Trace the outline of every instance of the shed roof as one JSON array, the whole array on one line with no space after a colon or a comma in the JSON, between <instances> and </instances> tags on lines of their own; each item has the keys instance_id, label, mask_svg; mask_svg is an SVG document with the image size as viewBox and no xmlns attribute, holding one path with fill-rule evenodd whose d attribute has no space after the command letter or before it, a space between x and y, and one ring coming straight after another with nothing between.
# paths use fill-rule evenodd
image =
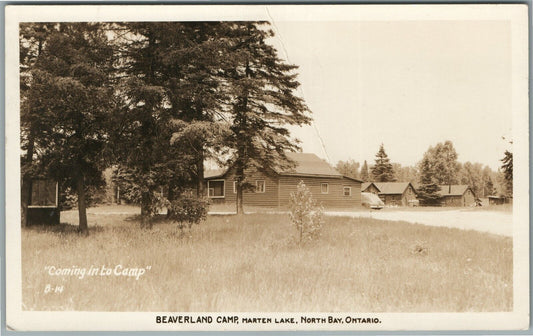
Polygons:
<instances>
[{"instance_id":1,"label":"shed roof","mask_svg":"<svg viewBox=\"0 0 533 336\"><path fill-rule=\"evenodd\" d=\"M440 189L439 194L442 196L462 196L470 187L467 185L451 185L451 192L450 190L450 186L448 185L439 185Z\"/></svg>"},{"instance_id":2,"label":"shed roof","mask_svg":"<svg viewBox=\"0 0 533 336\"><path fill-rule=\"evenodd\" d=\"M380 194L403 194L404 192L410 184L410 182L374 182L374 185L380 190Z\"/></svg>"}]
</instances>

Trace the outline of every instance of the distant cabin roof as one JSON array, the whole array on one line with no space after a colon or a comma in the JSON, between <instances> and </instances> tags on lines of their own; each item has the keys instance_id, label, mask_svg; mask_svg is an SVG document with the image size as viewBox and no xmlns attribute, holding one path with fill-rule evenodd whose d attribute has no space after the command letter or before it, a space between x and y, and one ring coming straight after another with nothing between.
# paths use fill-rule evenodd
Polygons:
<instances>
[{"instance_id":1,"label":"distant cabin roof","mask_svg":"<svg viewBox=\"0 0 533 336\"><path fill-rule=\"evenodd\" d=\"M342 178L344 176L341 174L327 162L316 155L312 153L301 153L289 152L286 153L287 157L296 163L296 167L286 170L276 170L277 173L281 175L298 176L318 176ZM227 171L227 169L213 169L204 171L204 178L209 178L222 177ZM361 182L360 180L346 177L350 179Z\"/></svg>"},{"instance_id":2,"label":"distant cabin roof","mask_svg":"<svg viewBox=\"0 0 533 336\"><path fill-rule=\"evenodd\" d=\"M450 186L448 185L440 185L438 186L442 189L438 193L442 196L461 196L466 192L469 187L468 185L451 185L451 192L450 190Z\"/></svg>"},{"instance_id":3,"label":"distant cabin roof","mask_svg":"<svg viewBox=\"0 0 533 336\"><path fill-rule=\"evenodd\" d=\"M374 182L374 185L379 189L381 194L403 194L404 192L410 184L410 182Z\"/></svg>"},{"instance_id":4,"label":"distant cabin roof","mask_svg":"<svg viewBox=\"0 0 533 336\"><path fill-rule=\"evenodd\" d=\"M366 182L362 183L361 191L362 190L366 190L369 186L373 184L373 185L377 187L379 191L379 188L374 184L376 183L370 182Z\"/></svg>"}]
</instances>

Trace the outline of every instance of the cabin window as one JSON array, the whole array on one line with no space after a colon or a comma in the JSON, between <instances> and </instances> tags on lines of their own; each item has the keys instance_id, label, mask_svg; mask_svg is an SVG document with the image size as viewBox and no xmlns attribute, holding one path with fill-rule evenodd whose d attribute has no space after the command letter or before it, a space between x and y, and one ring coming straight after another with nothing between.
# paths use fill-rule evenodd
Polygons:
<instances>
[{"instance_id":1,"label":"cabin window","mask_svg":"<svg viewBox=\"0 0 533 336\"><path fill-rule=\"evenodd\" d=\"M343 195L346 196L351 196L351 187L349 187L345 186L344 188L343 186Z\"/></svg>"},{"instance_id":2,"label":"cabin window","mask_svg":"<svg viewBox=\"0 0 533 336\"><path fill-rule=\"evenodd\" d=\"M266 188L264 180L256 180L256 193L264 193Z\"/></svg>"},{"instance_id":3,"label":"cabin window","mask_svg":"<svg viewBox=\"0 0 533 336\"><path fill-rule=\"evenodd\" d=\"M224 198L225 196L224 190L225 188L225 181L223 180L208 180L208 186L207 184L208 190L208 196L211 198Z\"/></svg>"},{"instance_id":4,"label":"cabin window","mask_svg":"<svg viewBox=\"0 0 533 336\"><path fill-rule=\"evenodd\" d=\"M57 184L55 181L43 179L32 180L31 191L31 199L29 205L31 207L57 207Z\"/></svg>"},{"instance_id":5,"label":"cabin window","mask_svg":"<svg viewBox=\"0 0 533 336\"><path fill-rule=\"evenodd\" d=\"M233 193L237 193L237 181L233 181Z\"/></svg>"},{"instance_id":6,"label":"cabin window","mask_svg":"<svg viewBox=\"0 0 533 336\"><path fill-rule=\"evenodd\" d=\"M321 193L324 194L328 194L329 190L329 186L328 183L321 183Z\"/></svg>"}]
</instances>

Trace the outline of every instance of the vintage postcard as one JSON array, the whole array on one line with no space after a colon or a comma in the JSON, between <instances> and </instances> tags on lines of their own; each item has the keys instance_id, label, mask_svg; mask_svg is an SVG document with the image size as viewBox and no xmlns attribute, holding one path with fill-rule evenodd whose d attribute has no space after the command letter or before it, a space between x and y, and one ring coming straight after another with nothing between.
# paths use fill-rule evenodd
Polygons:
<instances>
[{"instance_id":1,"label":"vintage postcard","mask_svg":"<svg viewBox=\"0 0 533 336\"><path fill-rule=\"evenodd\" d=\"M529 231L528 6L505 3L501 5L341 5L7 6L6 11L6 325L13 330L381 330L495 330L528 329L529 323Z\"/></svg>"}]
</instances>

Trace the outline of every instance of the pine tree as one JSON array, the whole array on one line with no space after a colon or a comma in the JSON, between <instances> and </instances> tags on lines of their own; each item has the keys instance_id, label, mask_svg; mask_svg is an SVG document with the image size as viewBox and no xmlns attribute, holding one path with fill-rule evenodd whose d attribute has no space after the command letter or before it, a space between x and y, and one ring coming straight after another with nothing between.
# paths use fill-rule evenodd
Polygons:
<instances>
[{"instance_id":1,"label":"pine tree","mask_svg":"<svg viewBox=\"0 0 533 336\"><path fill-rule=\"evenodd\" d=\"M385 148L382 143L376 156L375 163L372 169L372 180L375 182L392 182L396 180L395 177L393 167L384 149Z\"/></svg>"},{"instance_id":2,"label":"pine tree","mask_svg":"<svg viewBox=\"0 0 533 336\"><path fill-rule=\"evenodd\" d=\"M277 56L277 51L265 41L274 36L273 31L265 27L269 23L263 22L238 22L230 24L227 34L232 48L227 49L231 53L222 56L227 62L224 69L224 74L230 89L232 99L229 113L231 133L226 143L234 152L228 163L235 168L237 185L236 210L238 214L243 213L243 190L247 187L246 170L255 169L271 175L273 170L288 168L293 164L286 155L286 151L294 151L298 149L297 142L291 138L286 126L308 124L311 119L306 115L309 111L302 98L295 94L299 84L296 78L296 66L287 64Z\"/></svg>"},{"instance_id":3,"label":"pine tree","mask_svg":"<svg viewBox=\"0 0 533 336\"><path fill-rule=\"evenodd\" d=\"M157 209L157 192L164 186L168 191L167 199L172 200L188 188L196 188L198 197L203 195L203 164L205 159L221 148L221 137L225 128L221 122L225 91L220 74L223 60L220 56L226 43L220 36L224 24L215 22L204 23L194 22L189 23L170 22L166 23L122 23L117 27L129 32L121 45L125 62L121 65L126 76L122 86L123 95L127 106L118 118L126 121L116 125L125 125L115 133L121 136L116 142L120 144L118 161L132 172L139 187L142 219L141 226L151 228L151 219Z\"/></svg>"},{"instance_id":4,"label":"pine tree","mask_svg":"<svg viewBox=\"0 0 533 336\"><path fill-rule=\"evenodd\" d=\"M438 203L440 198L440 193L439 195L440 188L434 174L434 168L429 151L424 154L424 158L422 160L419 164L419 173L420 171L419 179L420 185L417 191L417 197L420 201L422 205L433 205Z\"/></svg>"},{"instance_id":5,"label":"pine tree","mask_svg":"<svg viewBox=\"0 0 533 336\"><path fill-rule=\"evenodd\" d=\"M363 180L365 182L369 182L370 180L369 172L368 168L367 161L365 160L361 169L360 176L362 181Z\"/></svg>"},{"instance_id":6,"label":"pine tree","mask_svg":"<svg viewBox=\"0 0 533 336\"><path fill-rule=\"evenodd\" d=\"M503 163L501 167L503 171L504 182L506 191L506 196L511 197L512 197L513 193L513 153L510 152L506 150L504 153L504 158L501 159L502 163Z\"/></svg>"},{"instance_id":7,"label":"pine tree","mask_svg":"<svg viewBox=\"0 0 533 336\"><path fill-rule=\"evenodd\" d=\"M78 197L79 229L83 234L88 234L86 210L86 192L89 186L99 186L102 182L103 152L107 142L109 116L113 109L113 91L111 87L109 74L113 54L100 23L62 23L46 26L46 43L39 44L39 54L35 64L28 73L27 90L22 90L23 129L28 125L28 157L33 152L41 173L57 180L76 191ZM30 29L35 24L28 24L24 29Z\"/></svg>"}]
</instances>

